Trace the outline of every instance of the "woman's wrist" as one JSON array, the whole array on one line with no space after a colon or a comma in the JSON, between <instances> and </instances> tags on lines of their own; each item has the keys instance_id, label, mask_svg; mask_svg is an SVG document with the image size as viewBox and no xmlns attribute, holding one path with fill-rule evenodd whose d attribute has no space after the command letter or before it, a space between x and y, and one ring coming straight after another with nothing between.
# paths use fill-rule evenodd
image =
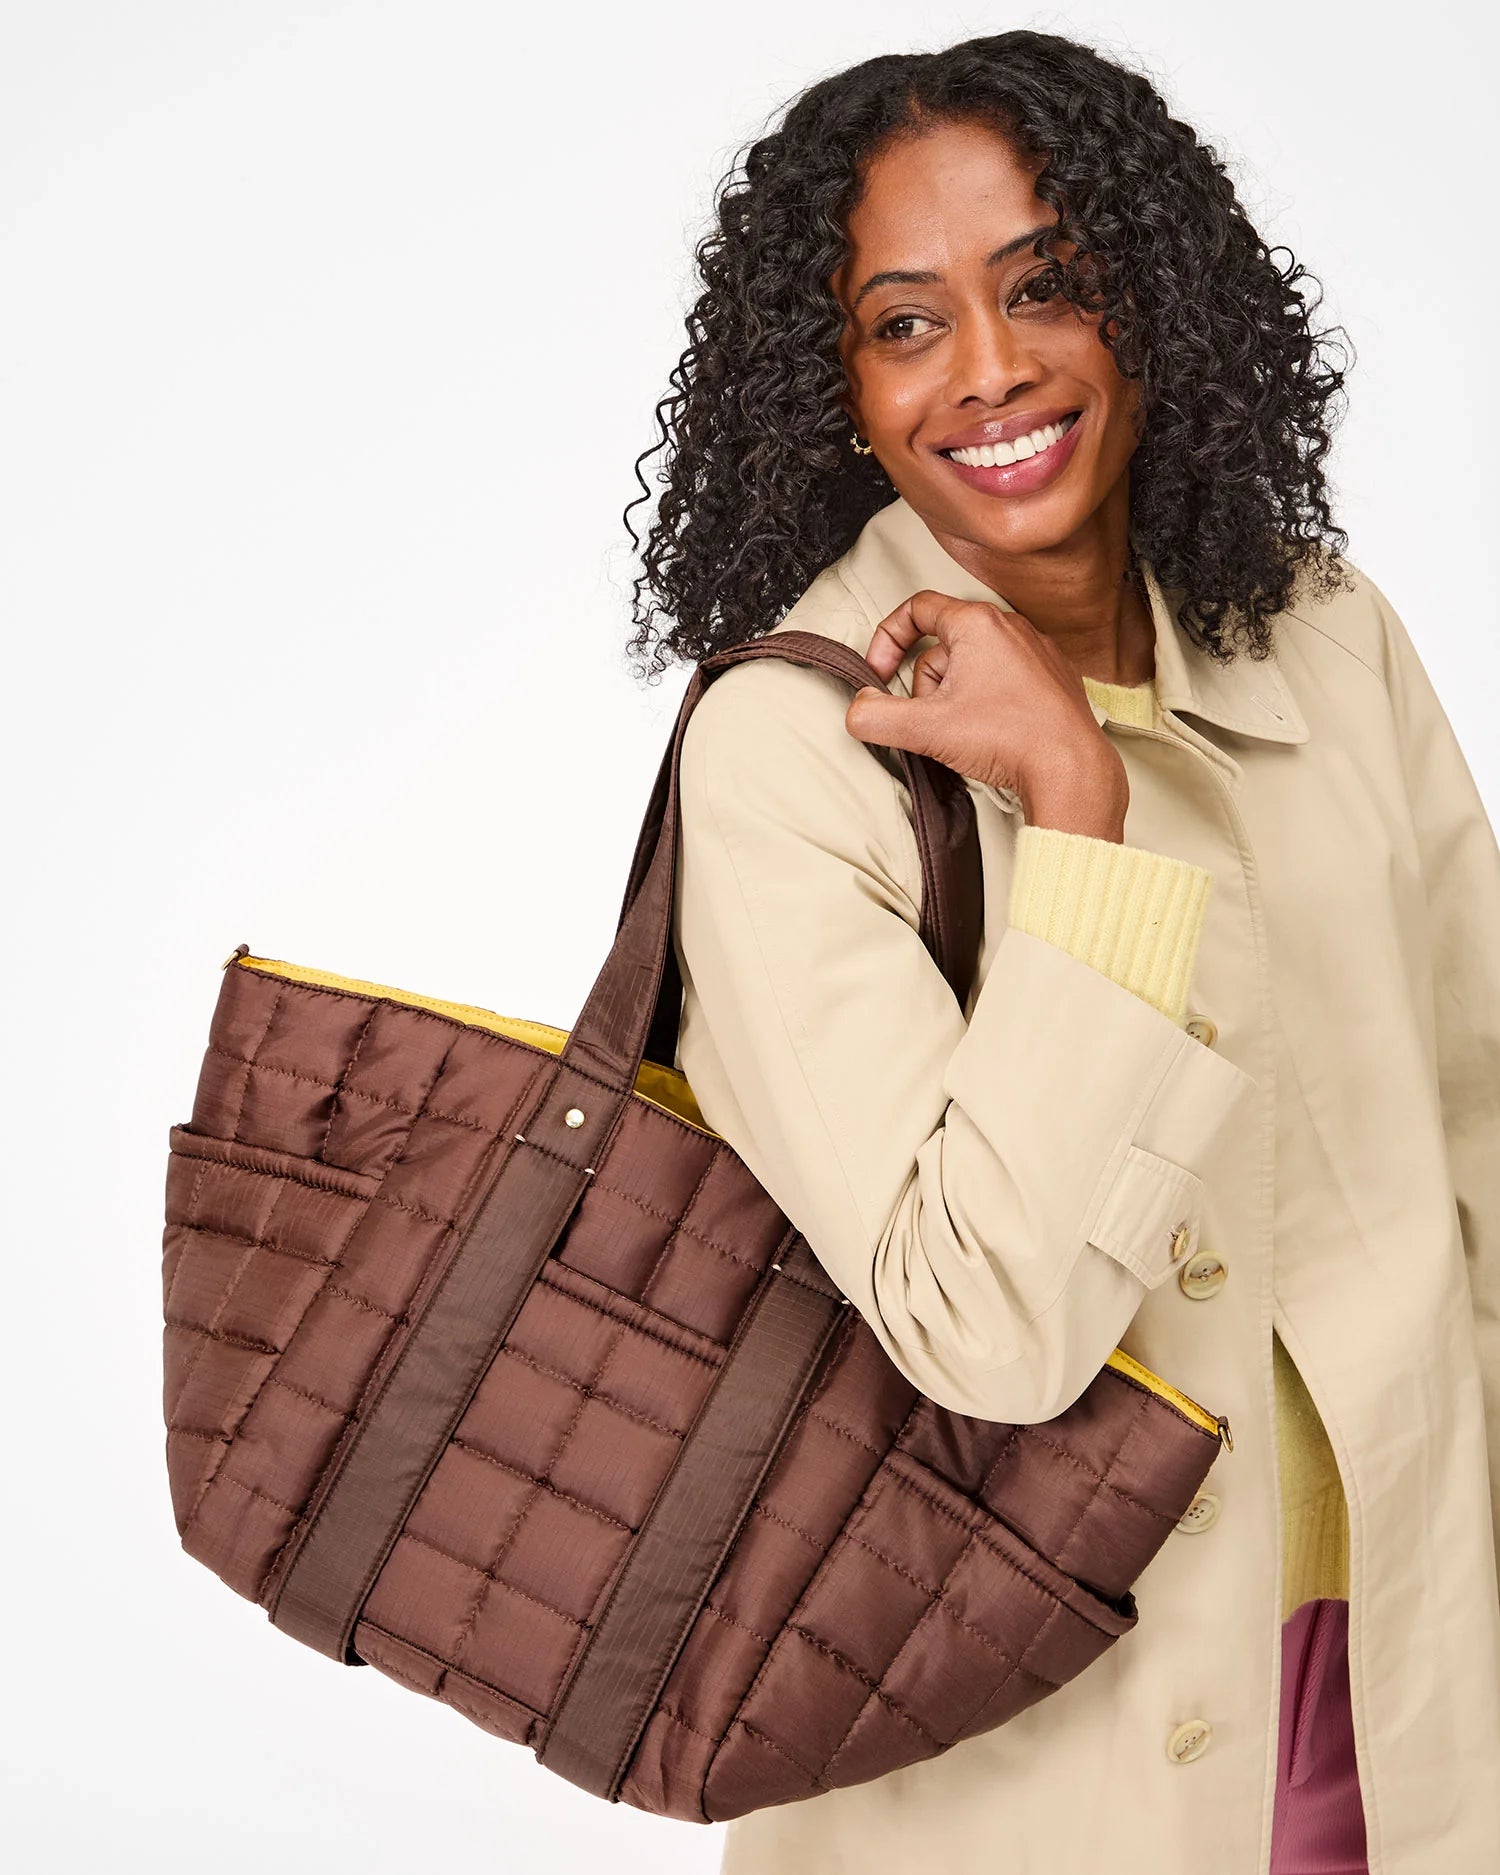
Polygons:
<instances>
[{"instance_id":1,"label":"woman's wrist","mask_svg":"<svg viewBox=\"0 0 1500 1875\"><path fill-rule=\"evenodd\" d=\"M1043 801L1025 813L1027 824L1039 828L1048 828L1061 832L1078 833L1119 843L1124 841L1124 812L1102 809L1097 798L1070 798Z\"/></svg>"},{"instance_id":2,"label":"woman's wrist","mask_svg":"<svg viewBox=\"0 0 1500 1875\"><path fill-rule=\"evenodd\" d=\"M1076 762L1039 778L1024 778L1018 791L1026 823L1123 843L1125 818L1129 800L1129 782L1118 753L1111 748L1109 764L1104 768Z\"/></svg>"}]
</instances>

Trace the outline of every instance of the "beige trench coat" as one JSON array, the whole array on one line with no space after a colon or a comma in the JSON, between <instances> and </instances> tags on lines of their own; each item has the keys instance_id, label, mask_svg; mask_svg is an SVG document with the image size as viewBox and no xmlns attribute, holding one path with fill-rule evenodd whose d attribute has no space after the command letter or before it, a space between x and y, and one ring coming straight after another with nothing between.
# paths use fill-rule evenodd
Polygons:
<instances>
[{"instance_id":1,"label":"beige trench coat","mask_svg":"<svg viewBox=\"0 0 1500 1875\"><path fill-rule=\"evenodd\" d=\"M973 781L987 886L977 990L961 1013L916 935L920 882L905 789L888 763L844 729L849 687L809 669L763 660L714 679L684 735L676 940L686 990L678 1061L706 1115L778 1200L904 1371L940 1402L1000 1420L1043 1421L1073 1401L1116 1344L1231 1422L1234 1442L1204 1480L1220 1507L1209 1528L1177 1528L1136 1584L1140 1624L1082 1675L999 1729L883 1777L726 1824L726 1875L876 1875L925 1867L1046 1875L1267 1875L1277 1760L1281 1569L1271 1333L1274 1322L1325 1420L1350 1506L1352 1709L1372 1875L1482 1875L1500 1868L1500 1617L1494 1518L1500 1499L1500 851L1469 769L1404 627L1373 581L1279 617L1275 660L1219 667L1193 644L1148 566L1164 733L1113 722L1096 706L1130 777L1126 841L1209 867L1213 879L1185 1024L1006 918L1019 800ZM906 501L897 498L777 627L816 630L865 652L875 624L917 588L1005 604L951 558ZM1226 1280L1184 1287L1169 1236L1185 1205ZM1208 1748L1187 1763L1168 1756L1167 1738L1188 1719L1207 1722ZM914 648L889 687L905 695Z\"/></svg>"}]
</instances>

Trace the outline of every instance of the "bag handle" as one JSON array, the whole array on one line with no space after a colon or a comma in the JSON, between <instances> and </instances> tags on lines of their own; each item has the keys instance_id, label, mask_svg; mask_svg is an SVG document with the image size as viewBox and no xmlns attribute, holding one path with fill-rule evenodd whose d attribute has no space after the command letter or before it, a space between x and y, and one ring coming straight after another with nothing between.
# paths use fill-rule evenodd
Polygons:
<instances>
[{"instance_id":1,"label":"bag handle","mask_svg":"<svg viewBox=\"0 0 1500 1875\"><path fill-rule=\"evenodd\" d=\"M686 691L644 815L617 924L616 941L562 1051L618 1090L632 1090L643 1059L674 1066L681 1014L682 986L671 930L679 836L679 772L682 738L692 712L710 681L734 664L763 657L778 657L824 671L850 684L851 692L865 685L886 686L863 655L822 633L790 629L765 634L709 655L698 663ZM983 905L982 867L973 802L962 776L935 759L894 748L909 795L922 875L920 936L962 1006L976 969Z\"/></svg>"}]
</instances>

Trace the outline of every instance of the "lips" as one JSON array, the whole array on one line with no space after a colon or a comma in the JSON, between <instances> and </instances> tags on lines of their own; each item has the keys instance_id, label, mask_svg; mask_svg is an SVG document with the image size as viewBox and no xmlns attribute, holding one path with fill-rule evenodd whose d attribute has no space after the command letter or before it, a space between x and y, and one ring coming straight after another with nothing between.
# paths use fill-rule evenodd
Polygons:
<instances>
[{"instance_id":1,"label":"lips","mask_svg":"<svg viewBox=\"0 0 1500 1875\"><path fill-rule=\"evenodd\" d=\"M1054 436L1054 440L1024 456L1015 456L1014 446L1003 442L999 446L1010 460L991 464L964 462L951 454L939 452L949 471L977 492L990 497L1006 498L1032 495L1047 487L1062 475L1076 451L1085 424L1080 413ZM967 454L974 448L984 449L984 445L953 444Z\"/></svg>"},{"instance_id":2,"label":"lips","mask_svg":"<svg viewBox=\"0 0 1500 1875\"><path fill-rule=\"evenodd\" d=\"M938 453L947 454L955 449L980 447L1002 443L1011 443L1017 438L1081 414L1079 407L1052 407L1018 413L1003 419L989 420L949 436L934 446Z\"/></svg>"}]
</instances>

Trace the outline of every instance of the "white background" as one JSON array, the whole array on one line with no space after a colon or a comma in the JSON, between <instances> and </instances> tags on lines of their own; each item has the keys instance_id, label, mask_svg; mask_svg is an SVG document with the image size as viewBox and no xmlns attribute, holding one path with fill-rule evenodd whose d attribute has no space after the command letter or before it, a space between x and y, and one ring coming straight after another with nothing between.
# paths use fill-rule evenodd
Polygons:
<instances>
[{"instance_id":1,"label":"white background","mask_svg":"<svg viewBox=\"0 0 1500 1875\"><path fill-rule=\"evenodd\" d=\"M0 12L0 503L7 688L7 1199L5 1801L24 1870L501 1870L714 1870L724 1834L600 1803L460 1718L372 1671L346 1672L288 1639L177 1547L161 1448L159 1266L167 1126L187 1116L224 956L243 939L254 951L569 1026L610 943L631 849L687 672L649 689L627 667L629 539L621 520L676 357L712 188L737 151L806 83L861 59L1025 24L1076 34L1146 70L1230 162L1251 217L1313 269L1360 352L1333 470L1352 557L1392 597L1431 672L1496 817L1495 244L1480 227L1492 187L1494 17L1451 5L1172 7L1027 12L873 1L514 8L449 0L5 4Z\"/></svg>"}]
</instances>

